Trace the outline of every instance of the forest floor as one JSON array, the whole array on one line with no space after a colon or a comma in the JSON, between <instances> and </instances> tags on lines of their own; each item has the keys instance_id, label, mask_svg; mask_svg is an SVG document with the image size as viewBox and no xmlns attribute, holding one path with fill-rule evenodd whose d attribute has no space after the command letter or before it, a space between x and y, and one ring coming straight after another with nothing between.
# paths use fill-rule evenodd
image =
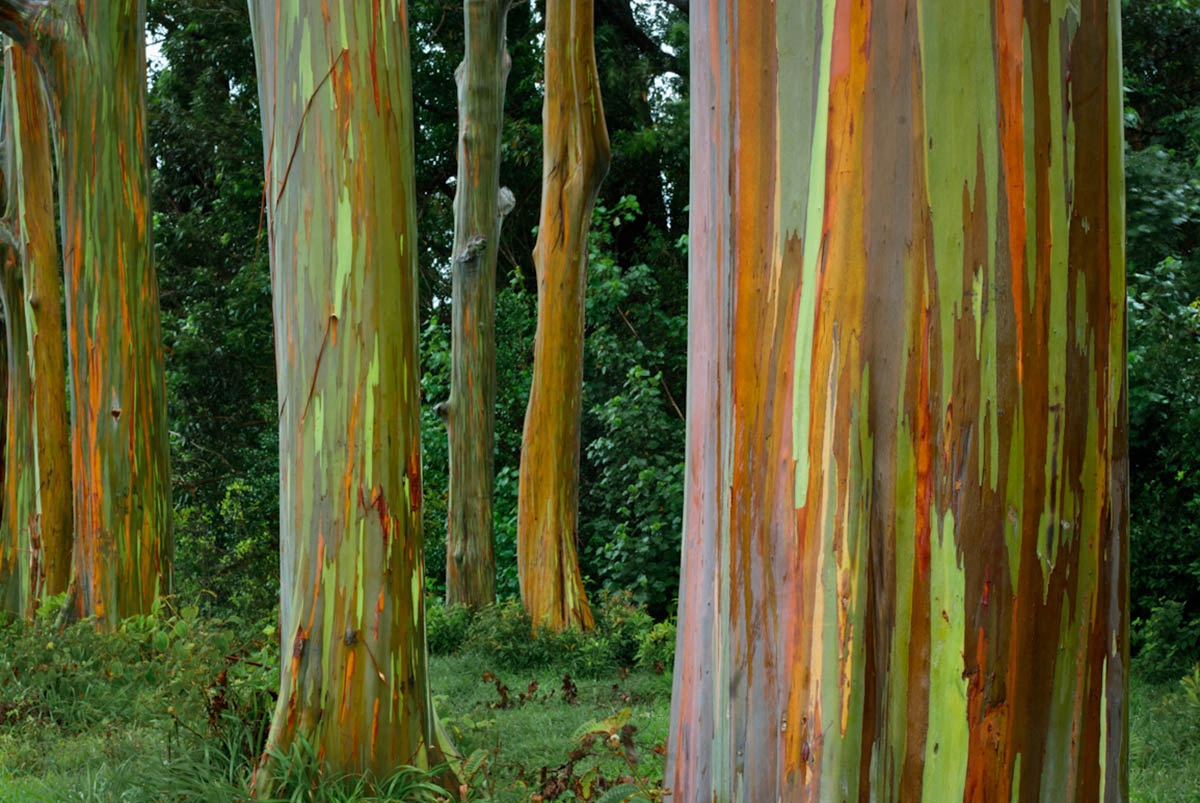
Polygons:
<instances>
[{"instance_id":1,"label":"forest floor","mask_svg":"<svg viewBox=\"0 0 1200 803\"><path fill-rule=\"evenodd\" d=\"M275 672L266 638L244 639L185 611L185 615L137 622L116 635L100 636L79 627L53 636L44 626L0 625L0 803L36 801L234 801L247 799L244 791L269 718ZM474 801L598 800L620 788L615 800L655 799L661 787L671 688L670 672L591 665L591 671L570 673L580 665L499 669L493 656L466 652L432 657L430 676L441 723L464 756L460 768ZM1131 692L1130 781L1134 803L1200 803L1200 674L1183 682L1152 686L1135 677ZM361 781L326 783L313 795L317 777L301 758L291 757L294 780L281 799L322 801L421 800L419 777L391 781L393 797L365 788Z\"/></svg>"}]
</instances>

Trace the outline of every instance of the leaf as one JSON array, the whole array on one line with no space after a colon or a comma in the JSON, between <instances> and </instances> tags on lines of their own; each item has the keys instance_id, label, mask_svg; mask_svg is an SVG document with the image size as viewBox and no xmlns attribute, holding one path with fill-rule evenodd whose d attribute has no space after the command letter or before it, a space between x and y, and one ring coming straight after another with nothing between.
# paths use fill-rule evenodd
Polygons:
<instances>
[{"instance_id":1,"label":"leaf","mask_svg":"<svg viewBox=\"0 0 1200 803\"><path fill-rule=\"evenodd\" d=\"M609 788L603 795L596 800L596 803L624 803L637 799L643 799L640 793L641 790L633 784L629 783L625 783L614 787Z\"/></svg>"},{"instance_id":2,"label":"leaf","mask_svg":"<svg viewBox=\"0 0 1200 803\"><path fill-rule=\"evenodd\" d=\"M631 714L631 709L627 707L621 710L616 714L601 720L596 720L583 724L577 729L572 737L573 741L578 741L588 734L595 733L615 734L629 721Z\"/></svg>"}]
</instances>

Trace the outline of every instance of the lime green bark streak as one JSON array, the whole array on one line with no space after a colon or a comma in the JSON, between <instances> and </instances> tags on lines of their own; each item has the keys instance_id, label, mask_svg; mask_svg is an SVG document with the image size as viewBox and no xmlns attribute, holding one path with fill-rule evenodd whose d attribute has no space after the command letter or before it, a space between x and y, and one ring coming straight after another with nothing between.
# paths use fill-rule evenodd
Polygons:
<instances>
[{"instance_id":1,"label":"lime green bark streak","mask_svg":"<svg viewBox=\"0 0 1200 803\"><path fill-rule=\"evenodd\" d=\"M837 0L823 0L820 13L823 21L819 61L810 68L817 71L816 92L810 97L804 90L809 84L804 80L780 80L778 101L780 125L808 120L812 130L809 151L798 158L780 158L780 186L797 189L803 203L780 205L778 229L785 238L802 232L803 260L794 355L792 453L795 460L795 502L797 509L807 504L810 470L809 424L812 400L808 378L811 374L817 301L819 294L819 264L825 212L826 156L825 144L828 136L828 101L834 28L832 21ZM786 54L789 43L809 42L815 21L808 3L779 3L777 7L777 46ZM780 136L780 144L788 140Z\"/></svg>"},{"instance_id":2,"label":"lime green bark streak","mask_svg":"<svg viewBox=\"0 0 1200 803\"><path fill-rule=\"evenodd\" d=\"M963 747L968 744L966 705L966 677L963 652L967 611L965 603L965 580L955 538L955 522L952 512L945 511L937 531L931 536L930 593L931 653L930 657L928 722L925 742L924 785L925 794L939 800L964 800L968 753ZM938 521L936 509L930 511L931 521Z\"/></svg>"}]
</instances>

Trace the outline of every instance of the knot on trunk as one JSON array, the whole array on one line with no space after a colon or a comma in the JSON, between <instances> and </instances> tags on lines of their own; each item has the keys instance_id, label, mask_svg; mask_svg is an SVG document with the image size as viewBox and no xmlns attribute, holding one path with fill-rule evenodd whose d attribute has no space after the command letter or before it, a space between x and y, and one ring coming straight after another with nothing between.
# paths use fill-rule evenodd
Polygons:
<instances>
[{"instance_id":1,"label":"knot on trunk","mask_svg":"<svg viewBox=\"0 0 1200 803\"><path fill-rule=\"evenodd\" d=\"M454 262L457 264L469 263L477 261L479 257L486 247L487 242L486 238L481 235L475 235L469 239L464 247L454 258Z\"/></svg>"}]
</instances>

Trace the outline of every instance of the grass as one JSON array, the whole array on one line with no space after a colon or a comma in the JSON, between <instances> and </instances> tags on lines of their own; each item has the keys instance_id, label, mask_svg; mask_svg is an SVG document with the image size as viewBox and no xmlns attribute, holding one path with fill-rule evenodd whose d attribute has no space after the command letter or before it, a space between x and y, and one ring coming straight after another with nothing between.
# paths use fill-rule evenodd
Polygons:
<instances>
[{"instance_id":1,"label":"grass","mask_svg":"<svg viewBox=\"0 0 1200 803\"><path fill-rule=\"evenodd\" d=\"M194 611L136 619L116 635L98 636L85 625L59 633L47 623L0 627L0 803L143 801L244 801L250 771L261 750L277 672L269 632L196 618ZM461 752L472 801L599 800L611 789L653 800L661 786L671 687L670 671L653 671L660 658L640 661L644 668L626 672L617 657L652 649L646 625L618 605L604 614L604 630L594 638L571 635L562 638L507 640L523 623L511 608L471 622L451 621L459 651L430 658L431 680L440 721ZM1134 676L1131 690L1130 785L1134 803L1200 803L1200 668L1182 682L1154 685ZM372 785L362 779L318 777L313 759L302 752L282 758L295 779L283 799L312 801L431 800L424 777L411 771ZM227 704L214 718L211 704L220 672L227 673L220 695Z\"/></svg>"},{"instance_id":2,"label":"grass","mask_svg":"<svg viewBox=\"0 0 1200 803\"><path fill-rule=\"evenodd\" d=\"M1181 682L1158 684L1143 683L1135 671L1130 692L1130 795L1132 803L1200 803L1200 666L1195 673Z\"/></svg>"},{"instance_id":3,"label":"grass","mask_svg":"<svg viewBox=\"0 0 1200 803\"><path fill-rule=\"evenodd\" d=\"M434 658L430 667L436 705L441 721L464 756L486 755L482 768L471 781L484 792L492 792L500 800L529 800L531 795L570 790L579 795L589 778L596 785L614 785L624 782L640 782L649 787L661 784L669 712L670 676L649 671L612 672L611 676L578 680L553 668L518 672L493 672L480 656ZM604 736L583 756L583 738L588 734Z\"/></svg>"},{"instance_id":4,"label":"grass","mask_svg":"<svg viewBox=\"0 0 1200 803\"><path fill-rule=\"evenodd\" d=\"M47 801L245 801L250 774L261 752L278 674L271 632L200 619L194 610L175 615L164 611L130 621L117 633L101 636L84 623L59 633L46 621L0 627L0 803ZM431 658L431 678L441 722L462 753L472 801L528 801L537 793L547 800L597 800L605 790L626 785L630 792L650 793L661 781L670 688L669 673L619 670L613 656L634 652L639 631L623 626L629 612L621 603L609 615L610 628L599 634L530 639L526 630L520 645L488 655L490 648ZM446 800L429 792L428 777L409 768L388 779L330 778L302 745L280 761L289 784L276 794L296 801ZM501 637L520 624L512 608L480 623L471 634L476 646ZM554 650L563 650L557 665L545 663Z\"/></svg>"}]
</instances>

